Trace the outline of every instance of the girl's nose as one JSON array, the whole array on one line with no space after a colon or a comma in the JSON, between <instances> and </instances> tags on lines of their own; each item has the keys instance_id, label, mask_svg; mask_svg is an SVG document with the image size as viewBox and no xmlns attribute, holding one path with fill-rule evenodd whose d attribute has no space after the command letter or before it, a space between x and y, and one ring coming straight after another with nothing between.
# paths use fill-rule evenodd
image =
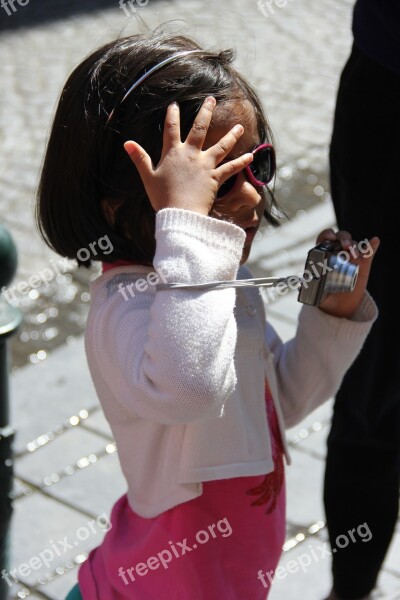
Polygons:
<instances>
[{"instance_id":1,"label":"girl's nose","mask_svg":"<svg viewBox=\"0 0 400 600\"><path fill-rule=\"evenodd\" d=\"M257 190L247 179L243 170L238 175L238 180L234 190L232 192L229 202L230 208L234 211L246 208L255 208L259 203L262 198L260 194Z\"/></svg>"}]
</instances>

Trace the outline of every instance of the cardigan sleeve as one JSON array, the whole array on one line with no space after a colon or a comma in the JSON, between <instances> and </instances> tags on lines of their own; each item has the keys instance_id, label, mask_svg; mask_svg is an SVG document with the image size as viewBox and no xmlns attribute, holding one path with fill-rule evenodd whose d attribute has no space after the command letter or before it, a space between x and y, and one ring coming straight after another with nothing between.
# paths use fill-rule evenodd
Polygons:
<instances>
[{"instance_id":1,"label":"cardigan sleeve","mask_svg":"<svg viewBox=\"0 0 400 600\"><path fill-rule=\"evenodd\" d=\"M165 424L172 424L222 416L224 404L236 385L234 358L237 335L237 327L234 314L235 288L208 291L168 290L157 290L153 288L125 301L121 294L114 293L98 302L93 298L93 313L88 321L86 349L94 383L100 396L103 389L131 414ZM236 225L183 209L167 208L156 213L156 249L153 265L165 282L200 283L212 280L228 280L236 278L245 238L245 232Z\"/></svg>"},{"instance_id":2,"label":"cardigan sleeve","mask_svg":"<svg viewBox=\"0 0 400 600\"><path fill-rule=\"evenodd\" d=\"M284 344L271 324L267 323L265 337L267 353L272 352L276 375L280 402L286 427L291 427L297 424L322 403L335 395L346 372L358 355L377 315L377 307L367 291L361 304L351 319L338 318L328 315L316 307L303 305L300 313L295 337Z\"/></svg>"}]
</instances>

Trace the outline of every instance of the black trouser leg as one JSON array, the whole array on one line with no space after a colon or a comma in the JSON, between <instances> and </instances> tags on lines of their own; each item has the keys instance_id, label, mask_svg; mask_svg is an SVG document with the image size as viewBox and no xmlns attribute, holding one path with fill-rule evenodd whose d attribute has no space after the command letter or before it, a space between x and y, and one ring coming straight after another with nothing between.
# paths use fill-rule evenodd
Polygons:
<instances>
[{"instance_id":1,"label":"black trouser leg","mask_svg":"<svg viewBox=\"0 0 400 600\"><path fill-rule=\"evenodd\" d=\"M337 537L366 523L372 534L370 541L364 541L354 532L356 540L332 555L333 581L335 592L346 600L361 598L373 589L392 538L398 513L400 457L400 300L393 291L393 281L397 281L399 272L400 180L400 77L365 56L354 46L342 74L338 93L330 152L331 192L339 228L349 230L356 241L378 235L382 241L374 261L368 287L378 306L380 314L360 354L345 376L335 400L333 420L329 437L325 476L324 498L327 524L332 548Z\"/></svg>"}]
</instances>

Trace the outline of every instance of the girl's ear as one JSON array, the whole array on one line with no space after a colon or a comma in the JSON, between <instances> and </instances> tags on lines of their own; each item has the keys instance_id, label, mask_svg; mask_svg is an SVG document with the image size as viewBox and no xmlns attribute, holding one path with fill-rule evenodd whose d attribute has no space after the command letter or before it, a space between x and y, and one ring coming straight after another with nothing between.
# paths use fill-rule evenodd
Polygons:
<instances>
[{"instance_id":1,"label":"girl's ear","mask_svg":"<svg viewBox=\"0 0 400 600\"><path fill-rule=\"evenodd\" d=\"M115 198L108 198L110 197L101 199L101 208L104 215L109 225L113 227L115 219L115 214L117 210L123 201Z\"/></svg>"}]
</instances>

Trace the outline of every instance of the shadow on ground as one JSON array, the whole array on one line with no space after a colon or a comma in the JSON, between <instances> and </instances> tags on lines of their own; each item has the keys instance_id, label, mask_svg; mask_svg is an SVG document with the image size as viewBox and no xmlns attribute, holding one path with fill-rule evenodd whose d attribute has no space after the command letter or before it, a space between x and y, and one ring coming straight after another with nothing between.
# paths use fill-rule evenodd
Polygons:
<instances>
[{"instance_id":1,"label":"shadow on ground","mask_svg":"<svg viewBox=\"0 0 400 600\"><path fill-rule=\"evenodd\" d=\"M119 7L119 0L0 0L0 32L26 27L30 27L68 18L74 15L87 14L96 10L115 9ZM135 6L135 0L131 0L133 8ZM128 5L128 0L125 0L125 4ZM149 0L153 3L157 0Z\"/></svg>"}]
</instances>

